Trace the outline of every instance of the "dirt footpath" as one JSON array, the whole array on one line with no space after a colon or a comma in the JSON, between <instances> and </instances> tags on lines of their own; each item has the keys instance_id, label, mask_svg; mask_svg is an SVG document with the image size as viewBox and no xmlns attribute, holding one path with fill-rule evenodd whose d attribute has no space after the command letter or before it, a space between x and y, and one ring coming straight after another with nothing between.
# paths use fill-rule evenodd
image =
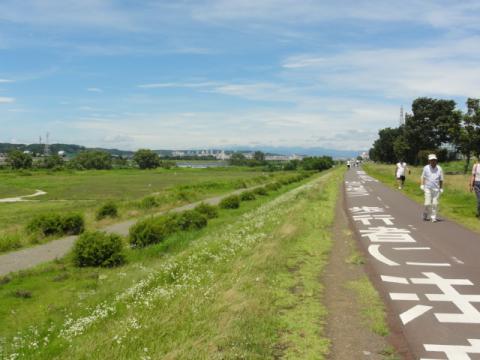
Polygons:
<instances>
[{"instance_id":1,"label":"dirt footpath","mask_svg":"<svg viewBox=\"0 0 480 360\"><path fill-rule=\"evenodd\" d=\"M347 287L348 283L365 277L365 273L362 265L348 264L347 260L356 249L356 243L353 238L343 206L343 191L340 191L341 195L337 204L336 217L333 232L333 239L334 243L330 258L330 262L326 269L324 280L326 291L325 300L328 311L327 328L327 336L332 341L331 352L329 358L334 360L361 359L384 360L385 356L380 354L389 346L384 338L372 332L367 326L366 321L362 318L354 290Z\"/></svg>"}]
</instances>

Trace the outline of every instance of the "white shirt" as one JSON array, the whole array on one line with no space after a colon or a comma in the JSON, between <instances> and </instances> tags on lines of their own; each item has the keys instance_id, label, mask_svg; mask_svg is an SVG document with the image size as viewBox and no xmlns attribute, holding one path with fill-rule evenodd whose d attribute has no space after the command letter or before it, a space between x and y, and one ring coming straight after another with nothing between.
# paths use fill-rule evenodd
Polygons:
<instances>
[{"instance_id":1,"label":"white shirt","mask_svg":"<svg viewBox=\"0 0 480 360\"><path fill-rule=\"evenodd\" d=\"M480 181L480 163L475 163L472 169L472 174L474 177L474 181L476 182Z\"/></svg>"},{"instance_id":2,"label":"white shirt","mask_svg":"<svg viewBox=\"0 0 480 360\"><path fill-rule=\"evenodd\" d=\"M437 190L440 189L440 181L444 180L443 172L442 168L438 165L434 168L431 167L431 165L427 165L423 168L422 177L424 180L424 184L426 188L433 189Z\"/></svg>"},{"instance_id":3,"label":"white shirt","mask_svg":"<svg viewBox=\"0 0 480 360\"><path fill-rule=\"evenodd\" d=\"M397 166L396 177L398 178L402 176L405 176L405 170L407 166L408 165L404 162L400 162L395 165Z\"/></svg>"}]
</instances>

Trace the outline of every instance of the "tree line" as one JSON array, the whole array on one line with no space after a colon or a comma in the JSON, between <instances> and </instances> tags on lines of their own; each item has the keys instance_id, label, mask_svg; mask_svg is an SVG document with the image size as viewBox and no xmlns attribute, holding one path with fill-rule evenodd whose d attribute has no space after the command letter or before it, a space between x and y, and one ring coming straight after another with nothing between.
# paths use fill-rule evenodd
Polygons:
<instances>
[{"instance_id":1,"label":"tree line","mask_svg":"<svg viewBox=\"0 0 480 360\"><path fill-rule=\"evenodd\" d=\"M465 170L467 169L472 156L479 156L480 152L480 99L468 98L466 102L466 113L458 109L454 100L440 99L422 97L414 100L412 104L412 113L407 113L405 117L405 123L398 127L380 129L378 138L369 152L370 160L391 163L403 160L412 164L420 164L425 162L428 153L435 152L441 161L453 160L459 152L466 158Z\"/></svg>"},{"instance_id":2,"label":"tree line","mask_svg":"<svg viewBox=\"0 0 480 360\"><path fill-rule=\"evenodd\" d=\"M15 149L8 153L6 161L8 166L14 170L35 168L52 169L61 169L65 168L77 170L87 170L91 169L102 170L108 170L114 168L125 168L132 167L132 163L126 158L119 156L113 156L108 152L97 150L90 150L82 151L74 158L68 161L56 154L41 157L38 161L34 162L32 154ZM264 152L256 151L252 159L246 159L244 155L240 153L234 153L229 161L230 165L239 166L262 167L267 171L292 170L315 170L320 171L328 169L333 166L334 162L332 158L328 156L316 157L308 157L301 160L294 160L287 162L282 162L266 161ZM162 159L156 152L148 149L140 149L133 154L133 165L141 169L152 169L160 167L169 168L176 166L174 161Z\"/></svg>"}]
</instances>

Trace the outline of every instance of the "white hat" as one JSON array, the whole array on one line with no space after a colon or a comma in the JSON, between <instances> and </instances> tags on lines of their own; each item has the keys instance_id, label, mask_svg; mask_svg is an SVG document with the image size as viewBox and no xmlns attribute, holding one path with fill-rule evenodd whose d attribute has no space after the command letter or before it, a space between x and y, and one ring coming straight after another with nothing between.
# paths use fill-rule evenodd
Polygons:
<instances>
[{"instance_id":1,"label":"white hat","mask_svg":"<svg viewBox=\"0 0 480 360\"><path fill-rule=\"evenodd\" d=\"M429 162L431 160L438 160L435 154L429 154L428 157Z\"/></svg>"}]
</instances>

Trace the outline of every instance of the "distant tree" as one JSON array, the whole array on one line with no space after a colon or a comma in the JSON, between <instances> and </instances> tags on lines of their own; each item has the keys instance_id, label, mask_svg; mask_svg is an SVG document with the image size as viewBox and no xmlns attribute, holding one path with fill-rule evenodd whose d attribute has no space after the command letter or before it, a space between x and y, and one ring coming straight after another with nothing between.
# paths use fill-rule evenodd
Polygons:
<instances>
[{"instance_id":1,"label":"distant tree","mask_svg":"<svg viewBox=\"0 0 480 360\"><path fill-rule=\"evenodd\" d=\"M113 166L119 168L125 168L129 167L129 164L128 159L120 155L121 156L114 156L112 160L113 162Z\"/></svg>"},{"instance_id":2,"label":"distant tree","mask_svg":"<svg viewBox=\"0 0 480 360\"><path fill-rule=\"evenodd\" d=\"M160 162L159 156L154 152L152 150L146 149L139 149L134 155L133 160L136 162L140 169L152 169L158 167Z\"/></svg>"},{"instance_id":3,"label":"distant tree","mask_svg":"<svg viewBox=\"0 0 480 360\"><path fill-rule=\"evenodd\" d=\"M7 162L12 169L25 169L30 168L32 167L33 159L31 155L27 153L25 153L19 150L13 150L8 153L7 160Z\"/></svg>"},{"instance_id":4,"label":"distant tree","mask_svg":"<svg viewBox=\"0 0 480 360\"><path fill-rule=\"evenodd\" d=\"M480 99L468 98L466 103L467 107L467 112L463 115L461 124L454 129L453 132L454 143L461 154L464 155L466 160L464 170L465 174L468 170L470 161L472 155L476 155L478 157L480 154Z\"/></svg>"},{"instance_id":5,"label":"distant tree","mask_svg":"<svg viewBox=\"0 0 480 360\"><path fill-rule=\"evenodd\" d=\"M307 157L303 159L301 165L304 170L313 170L322 171L328 169L332 167L334 163L333 159L329 156L323 156L319 157Z\"/></svg>"},{"instance_id":6,"label":"distant tree","mask_svg":"<svg viewBox=\"0 0 480 360\"><path fill-rule=\"evenodd\" d=\"M229 162L232 165L245 165L246 163L246 158L243 154L239 152L236 152L231 155Z\"/></svg>"},{"instance_id":7,"label":"distant tree","mask_svg":"<svg viewBox=\"0 0 480 360\"><path fill-rule=\"evenodd\" d=\"M40 166L48 169L59 168L63 166L64 162L63 158L56 154L55 154L43 158L41 163Z\"/></svg>"},{"instance_id":8,"label":"distant tree","mask_svg":"<svg viewBox=\"0 0 480 360\"><path fill-rule=\"evenodd\" d=\"M373 147L370 151L370 158L374 161L392 163L396 162L397 158L394 149L394 142L402 133L399 128L384 128L379 131L379 138L374 142Z\"/></svg>"},{"instance_id":9,"label":"distant tree","mask_svg":"<svg viewBox=\"0 0 480 360\"><path fill-rule=\"evenodd\" d=\"M253 155L253 158L254 160L262 162L265 161L265 154L261 151L255 151Z\"/></svg>"},{"instance_id":10,"label":"distant tree","mask_svg":"<svg viewBox=\"0 0 480 360\"><path fill-rule=\"evenodd\" d=\"M91 169L112 169L112 158L110 154L106 152L94 150L95 151L84 151L80 152L74 160L72 160L76 168Z\"/></svg>"}]
</instances>

